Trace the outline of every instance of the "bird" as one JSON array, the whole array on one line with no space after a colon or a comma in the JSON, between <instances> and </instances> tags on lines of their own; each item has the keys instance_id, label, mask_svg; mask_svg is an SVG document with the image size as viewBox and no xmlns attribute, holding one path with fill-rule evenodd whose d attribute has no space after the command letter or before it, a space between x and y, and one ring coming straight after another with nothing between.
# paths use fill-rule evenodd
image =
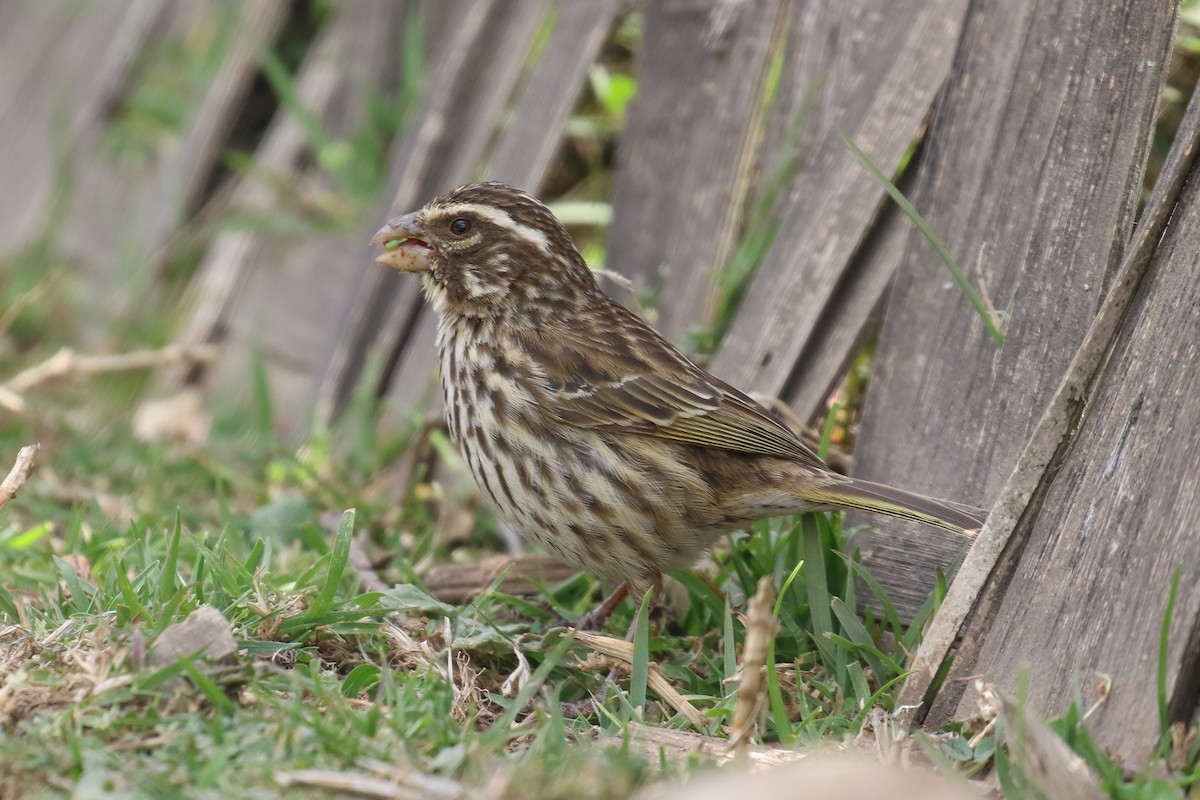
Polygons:
<instances>
[{"instance_id":1,"label":"bird","mask_svg":"<svg viewBox=\"0 0 1200 800\"><path fill-rule=\"evenodd\" d=\"M820 510L862 509L970 535L983 524L980 511L834 472L794 432L749 395L702 369L636 314L604 293L563 225L545 204L523 190L494 181L465 185L432 199L418 210L389 219L370 241L384 247L377 264L420 276L423 295L437 316L437 345L446 428L478 486L509 525L568 564L616 584L616 589L587 622L598 625L628 594L640 598L670 571L691 566L725 534L761 519Z\"/></svg>"}]
</instances>

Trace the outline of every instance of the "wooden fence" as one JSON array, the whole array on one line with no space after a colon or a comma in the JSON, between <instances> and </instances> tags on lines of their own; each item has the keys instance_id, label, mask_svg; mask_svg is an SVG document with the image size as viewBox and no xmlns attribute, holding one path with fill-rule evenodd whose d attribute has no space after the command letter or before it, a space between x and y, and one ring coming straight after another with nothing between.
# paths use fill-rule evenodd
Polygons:
<instances>
[{"instance_id":1,"label":"wooden fence","mask_svg":"<svg viewBox=\"0 0 1200 800\"><path fill-rule=\"evenodd\" d=\"M1196 271L1200 224L1195 155L1200 111L1190 108L1169 160L1135 227L1148 148L1173 42L1177 9L1163 0L845 0L653 0L645 4L636 96L619 142L607 251L609 264L641 286L660 285L656 324L675 339L714 322L718 270L747 247L747 223L764 197L778 190L758 267L711 367L743 388L779 396L803 419L815 418L866 338L878 330L878 346L855 454L857 474L994 509L926 637L902 699L920 706L909 718L937 725L974 711L973 675L1011 689L1020 664L1031 664L1030 700L1043 714L1061 712L1078 684L1088 696L1103 673L1112 679L1111 695L1091 723L1101 744L1135 764L1146 762L1159 738L1154 666L1171 577L1183 570L1168 638L1166 688L1171 719L1191 720L1200 690L1200 294ZM413 281L373 268L366 241L382 220L456 184L487 177L541 189L591 65L626 8L616 0L357 1L337 5L302 64L295 88L314 118L333 133L353 129L372 90L393 93L413 81L403 68L405 49L424 44L421 98L389 153L386 191L354 235L233 231L217 236L196 271L180 339L222 344L225 357L211 368L161 376L156 392L194 385L224 395L243 382L252 353L262 354L281 415L293 424L335 413L362 378L371 353L385 366L376 389L406 404L433 403L433 323ZM95 155L108 110L144 49L171 32L209 23L217 3L141 0L131 4L0 4L0 51L6 59L66 59L54 70L0 70L0 135L28 157L0 159L0 248L12 251L49 224L69 223L68 249L101 294L126 263L148 271L170 238L186 227L257 68L256 54L284 25L287 5L273 0L242 3L218 67L199 90L177 146L137 169L112 167ZM891 522L863 543L868 564L903 609L925 600L937 568L952 569L963 555L956 539ZM1007 337L998 348L922 237L842 144L843 130L888 174L900 174L908 195L1003 318ZM280 112L257 150L256 163L297 187L320 180L301 119ZM238 210L270 213L281 200L251 176L234 180L221 199ZM64 207L54 179L63 162L76 165L75 189ZM953 651L951 675L935 698L924 697L935 673Z\"/></svg>"}]
</instances>

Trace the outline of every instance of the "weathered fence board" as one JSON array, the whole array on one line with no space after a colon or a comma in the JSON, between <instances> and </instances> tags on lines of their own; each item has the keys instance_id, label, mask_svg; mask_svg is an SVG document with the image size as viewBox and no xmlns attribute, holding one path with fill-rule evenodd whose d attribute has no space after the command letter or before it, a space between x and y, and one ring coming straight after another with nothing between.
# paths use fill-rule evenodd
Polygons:
<instances>
[{"instance_id":1,"label":"weathered fence board","mask_svg":"<svg viewBox=\"0 0 1200 800\"><path fill-rule=\"evenodd\" d=\"M159 37L180 37L195 27L216 29L217 46L224 50L212 80L200 88L197 104L190 109L174 140L156 147L147 159L124 161L105 152L102 140L103 126L93 126L71 145L71 181L65 216L73 222L60 228L56 243L65 256L77 262L87 279L94 316L85 321L99 324L104 313L121 320L147 295L168 240L196 203L213 169L220 146L254 74L258 49L271 41L284 19L287 5L279 0L255 0L241 4L216 6L193 2L176 4L157 19ZM234 15L232 20L216 19L224 15Z\"/></svg>"},{"instance_id":2,"label":"weathered fence board","mask_svg":"<svg viewBox=\"0 0 1200 800\"><path fill-rule=\"evenodd\" d=\"M1145 277L1156 248L1171 219L1182 190L1200 155L1200 96L1193 96L1168 156L1158 176L1117 275L1113 279L1099 311L999 495L981 532L967 555L935 617L927 628L897 701L905 725L923 719L936 727L956 712L965 683L973 677L981 647L1027 543L1049 485L1072 447L1074 434L1135 296ZM923 702L955 645L959 645L935 702L927 709Z\"/></svg>"},{"instance_id":3,"label":"weathered fence board","mask_svg":"<svg viewBox=\"0 0 1200 800\"><path fill-rule=\"evenodd\" d=\"M417 207L429 197L484 174L522 183L535 191L551 163L582 82L620 7L614 0L558 7L548 22L552 25L546 46L532 65L525 67L529 47L548 10L544 3L504 4L492 12L498 17L462 39L431 83L428 104L392 160L394 180L387 193L387 204L369 224L376 226L392 214ZM386 367L380 385L401 405L412 406L429 399L434 373L433 321L419 301L419 282L372 267L370 253L364 248L361 261L364 267L356 300L345 309L349 336L343 335L318 391L317 413L327 417L336 411L362 375L367 351L379 352ZM518 112L498 136L487 164L488 147L513 95ZM529 69L522 84L522 69Z\"/></svg>"},{"instance_id":4,"label":"weathered fence board","mask_svg":"<svg viewBox=\"0 0 1200 800\"><path fill-rule=\"evenodd\" d=\"M557 3L551 5L552 29L543 50L538 56L513 106L511 118L488 160L489 178L521 187L541 187L562 143L561 138L579 96L588 71L598 55L618 15L621 5L617 0L595 0L587 3Z\"/></svg>"},{"instance_id":5,"label":"weathered fence board","mask_svg":"<svg viewBox=\"0 0 1200 800\"><path fill-rule=\"evenodd\" d=\"M587 4L551 5L548 10L553 27L545 47L532 66L513 103L511 122L500 131L494 150L484 164L473 167L476 175L509 182L536 192L551 165L571 113L581 91L585 76L615 19L620 4L612 0ZM385 375L389 397L401 408L440 406L441 397L436 391L436 321L430 309L422 302L416 310L412 331L390 375ZM430 192L441 192L467 180L473 172L465 170L462 177ZM419 198L411 208L429 198Z\"/></svg>"},{"instance_id":6,"label":"weathered fence board","mask_svg":"<svg viewBox=\"0 0 1200 800\"><path fill-rule=\"evenodd\" d=\"M751 183L754 160L763 135L765 74L786 29L788 4L779 0L752 0L740 3L714 4L705 0L670 0L649 5L645 15L644 38L650 44L637 55L638 93L631 105L619 146L612 198L614 216L607 235L606 265L633 281L638 290L661 286L661 301L654 307L654 324L666 337L676 339L689 326L706 323L711 315L717 271L725 264L735 244Z\"/></svg>"},{"instance_id":7,"label":"weathered fence board","mask_svg":"<svg viewBox=\"0 0 1200 800\"><path fill-rule=\"evenodd\" d=\"M819 312L820 316L810 329L818 336L799 354L788 378L788 387L783 397L800 418L817 425L828 412L827 403L837 384L844 378L850 361L867 341L880 328L887 291L894 273L902 259L912 223L895 203L885 202L878 218L846 265L830 303ZM918 150L908 165L899 186L907 195L919 166L923 150Z\"/></svg>"},{"instance_id":8,"label":"weathered fence board","mask_svg":"<svg viewBox=\"0 0 1200 800\"><path fill-rule=\"evenodd\" d=\"M1011 691L1021 666L1028 665L1030 705L1051 716L1063 712L1076 684L1092 696L1101 674L1112 678L1112 692L1088 724L1101 746L1138 766L1147 762L1159 735L1156 676L1161 633L1173 572L1182 569L1167 649L1166 687L1170 717L1191 724L1200 685L1200 510L1200 436L1194 426L1200 389L1200 283L1197 279L1196 254L1200 249L1200 170L1194 170L1110 356L1071 449L1054 478L1030 538L986 637L975 670ZM968 714L975 704L972 690L962 700Z\"/></svg>"},{"instance_id":9,"label":"weathered fence board","mask_svg":"<svg viewBox=\"0 0 1200 800\"><path fill-rule=\"evenodd\" d=\"M238 402L237 394L250 391L251 358L262 357L280 425L291 427L302 412L335 320L336 304L329 302L350 273L359 269L344 256L359 244L339 233L281 233L270 230L236 230L217 236L198 268L189 291L190 316L179 337L185 344L221 343L222 359L208 371L169 374L166 384L199 383L222 387L223 402ZM343 5L314 42L296 78L296 94L306 110L332 139L351 136L363 124L371 92L391 92L397 83L402 25L410 6L386 0L363 0ZM228 203L231 209L244 214L278 213L305 202L304 197L328 190L313 153L314 143L297 115L282 107L255 154L255 172L238 178ZM287 197L280 196L280 185L289 186Z\"/></svg>"},{"instance_id":10,"label":"weathered fence board","mask_svg":"<svg viewBox=\"0 0 1200 800\"><path fill-rule=\"evenodd\" d=\"M793 107L800 107L809 92L815 95L802 151L804 161L780 209L780 228L713 363L714 372L738 386L789 399L795 391L791 379L795 365L805 353L822 350L824 311L836 303L845 272L875 222L885 191L861 168L836 132L843 128L888 174L895 172L920 131L934 97L947 74L966 0L890 3L864 2L822 5L801 12L802 31L810 41L838 35L825 45L832 63L827 72L813 72L807 58L797 64L801 76L793 81ZM819 380L820 396L840 377L840 369L809 378ZM878 281L869 283L859 308L875 306ZM824 363L843 366L850 352L836 353ZM796 409L806 417L814 412L811 393L808 406ZM839 337L840 346L853 345L853 337ZM866 30L860 38L845 31Z\"/></svg>"},{"instance_id":11,"label":"weathered fence board","mask_svg":"<svg viewBox=\"0 0 1200 800\"><path fill-rule=\"evenodd\" d=\"M501 4L490 1L452 3L456 21L429 72L426 97L389 158L389 179L378 214L364 226L372 231L379 221L443 189L447 183L464 182L482 157L483 150L517 78L522 61L539 22L543 4L537 0ZM360 379L370 352L400 355L419 313L419 286L390 271L369 269L372 259L366 243L371 234L365 229L358 261L365 267L351 277L339 314L339 328L316 393L316 414L324 419L335 415Z\"/></svg>"},{"instance_id":12,"label":"weathered fence board","mask_svg":"<svg viewBox=\"0 0 1200 800\"><path fill-rule=\"evenodd\" d=\"M64 158L76 140L102 123L107 107L162 10L163 0L141 0L130 4L42 2L5 4L0 21L0 125L7 157L0 159L0 216L0 253L7 253L31 240L50 220L57 185L66 180Z\"/></svg>"},{"instance_id":13,"label":"weathered fence board","mask_svg":"<svg viewBox=\"0 0 1200 800\"><path fill-rule=\"evenodd\" d=\"M1011 308L1004 347L998 348L923 239L913 232L891 295L856 454L859 475L986 507L991 504L1092 319L1129 236L1161 83L1171 44L1175 10L1156 0L1100 4L1077 0L1051 5L1029 1L972 4L954 74L930 135L932 141L915 192L915 202L970 277L1000 309ZM960 538L915 526L888 524L889 534L869 538L866 557L897 606L910 611L924 601L933 585L932 561L949 567L963 548Z\"/></svg>"}]
</instances>

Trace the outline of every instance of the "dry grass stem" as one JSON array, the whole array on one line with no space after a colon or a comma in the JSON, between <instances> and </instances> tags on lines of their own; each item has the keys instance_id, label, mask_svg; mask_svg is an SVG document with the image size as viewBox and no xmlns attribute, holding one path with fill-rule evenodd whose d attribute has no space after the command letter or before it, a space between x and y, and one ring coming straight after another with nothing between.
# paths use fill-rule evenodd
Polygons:
<instances>
[{"instance_id":1,"label":"dry grass stem","mask_svg":"<svg viewBox=\"0 0 1200 800\"><path fill-rule=\"evenodd\" d=\"M36 465L36 455L40 446L36 444L21 447L13 466L8 474L0 484L0 508L4 507L16 494L19 489L24 485Z\"/></svg>"},{"instance_id":2,"label":"dry grass stem","mask_svg":"<svg viewBox=\"0 0 1200 800\"><path fill-rule=\"evenodd\" d=\"M770 644L779 627L772 613L776 592L771 576L764 576L759 581L756 593L751 601L746 621L746 639L738 671L739 679L736 702L730 730L730 744L740 756L744 753L756 720L765 700L763 681L763 669Z\"/></svg>"},{"instance_id":3,"label":"dry grass stem","mask_svg":"<svg viewBox=\"0 0 1200 800\"><path fill-rule=\"evenodd\" d=\"M663 674L656 663L650 662L648 666L648 685L661 699L686 718L694 727L703 728L706 721L700 711L677 690ZM576 640L603 656L616 660L627 670L631 669L634 645L630 642L586 631L575 631Z\"/></svg>"}]
</instances>

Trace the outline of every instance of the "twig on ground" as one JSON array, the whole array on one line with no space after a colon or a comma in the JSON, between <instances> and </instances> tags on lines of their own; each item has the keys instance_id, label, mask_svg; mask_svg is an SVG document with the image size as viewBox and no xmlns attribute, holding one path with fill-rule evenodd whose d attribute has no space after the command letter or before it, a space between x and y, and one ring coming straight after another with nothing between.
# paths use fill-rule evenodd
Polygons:
<instances>
[{"instance_id":1,"label":"twig on ground","mask_svg":"<svg viewBox=\"0 0 1200 800\"><path fill-rule=\"evenodd\" d=\"M315 769L276 773L276 781L285 786L304 786L370 798L382 798L388 800L440 800L444 798L448 800L465 797L465 791L455 783L444 779L410 774L411 787L401 784L396 779L382 778L354 772Z\"/></svg>"},{"instance_id":2,"label":"twig on ground","mask_svg":"<svg viewBox=\"0 0 1200 800\"><path fill-rule=\"evenodd\" d=\"M447 603L461 603L478 596L500 579L499 591L511 595L528 596L537 594L539 587L564 580L575 573L572 568L544 554L525 554L513 556L493 556L468 564L442 564L434 566L422 575L426 588L434 598Z\"/></svg>"},{"instance_id":3,"label":"twig on ground","mask_svg":"<svg viewBox=\"0 0 1200 800\"><path fill-rule=\"evenodd\" d=\"M664 758L675 763L685 763L697 754L708 755L720 764L733 759L732 748L727 740L692 732L654 727L630 721L627 726L630 743L637 751L645 753L652 761ZM808 756L804 751L788 750L774 745L749 745L746 750L749 762L756 766L778 765L795 762Z\"/></svg>"},{"instance_id":4,"label":"twig on ground","mask_svg":"<svg viewBox=\"0 0 1200 800\"><path fill-rule=\"evenodd\" d=\"M22 447L19 451L14 465L8 474L0 484L0 508L4 507L24 484L36 465L35 458L40 446L36 444Z\"/></svg>"},{"instance_id":5,"label":"twig on ground","mask_svg":"<svg viewBox=\"0 0 1200 800\"><path fill-rule=\"evenodd\" d=\"M23 413L27 406L22 394L51 383L76 377L110 373L152 369L175 363L197 363L213 361L217 356L220 348L210 345L187 346L170 345L157 350L144 350L112 355L79 355L71 348L65 347L45 361L21 372L0 385L0 404L17 413Z\"/></svg>"}]
</instances>

